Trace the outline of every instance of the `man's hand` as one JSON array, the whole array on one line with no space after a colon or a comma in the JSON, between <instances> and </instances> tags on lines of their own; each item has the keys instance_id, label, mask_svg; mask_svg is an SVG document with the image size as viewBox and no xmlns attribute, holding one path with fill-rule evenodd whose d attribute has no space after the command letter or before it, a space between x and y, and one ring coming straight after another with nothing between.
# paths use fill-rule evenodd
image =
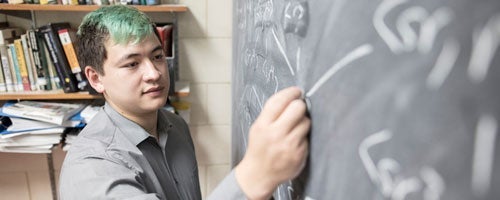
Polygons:
<instances>
[{"instance_id":1,"label":"man's hand","mask_svg":"<svg viewBox=\"0 0 500 200\"><path fill-rule=\"evenodd\" d=\"M295 178L300 173L304 166L308 153L308 144L307 137L310 127L310 120L306 115L307 109L304 101L300 99L301 91L296 87L291 87L280 91L271 97L266 103L262 111L250 129L247 151L243 159L235 168L235 172L236 178L242 189L249 199L269 199L276 187L281 183L287 180Z\"/></svg>"}]
</instances>

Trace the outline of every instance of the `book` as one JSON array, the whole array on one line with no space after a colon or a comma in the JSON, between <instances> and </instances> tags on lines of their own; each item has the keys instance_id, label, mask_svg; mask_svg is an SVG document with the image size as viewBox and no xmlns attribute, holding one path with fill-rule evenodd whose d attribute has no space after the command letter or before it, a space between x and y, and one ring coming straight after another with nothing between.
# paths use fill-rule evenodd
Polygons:
<instances>
[{"instance_id":1,"label":"book","mask_svg":"<svg viewBox=\"0 0 500 200\"><path fill-rule=\"evenodd\" d=\"M75 41L74 32L69 29L65 28L58 30L59 38L63 47L64 52L68 61L71 71L76 78L77 80L77 85L78 89L83 91L87 90L88 84L87 80L84 74L83 74L80 66L78 60L74 47L73 41Z\"/></svg>"},{"instance_id":2,"label":"book","mask_svg":"<svg viewBox=\"0 0 500 200\"><path fill-rule=\"evenodd\" d=\"M3 71L3 66L2 69L1 69L0 70L0 92L6 92L7 90L6 83ZM0 64L1 66L1 62Z\"/></svg>"},{"instance_id":3,"label":"book","mask_svg":"<svg viewBox=\"0 0 500 200\"><path fill-rule=\"evenodd\" d=\"M79 90L77 86L77 82L76 78L72 72L67 59L66 58L62 45L58 37L57 30L65 28L70 28L69 23L65 22L59 23L50 23L38 28L39 32L43 35L44 41L49 52L51 61L55 68L60 81L60 85L65 93L77 92Z\"/></svg>"},{"instance_id":4,"label":"book","mask_svg":"<svg viewBox=\"0 0 500 200\"><path fill-rule=\"evenodd\" d=\"M162 24L163 23L158 23L156 28L160 37L160 38L166 57L173 57L173 33L174 25L170 23L166 23Z\"/></svg>"},{"instance_id":5,"label":"book","mask_svg":"<svg viewBox=\"0 0 500 200\"><path fill-rule=\"evenodd\" d=\"M62 5L78 5L78 0L62 0Z\"/></svg>"},{"instance_id":6,"label":"book","mask_svg":"<svg viewBox=\"0 0 500 200\"><path fill-rule=\"evenodd\" d=\"M37 67L34 62L34 56L32 51L30 42L29 35L27 35L27 49L29 57L30 62L31 64L32 72L33 82L31 83L32 89L33 91L40 90L38 85L36 84L40 81L38 81Z\"/></svg>"},{"instance_id":7,"label":"book","mask_svg":"<svg viewBox=\"0 0 500 200\"><path fill-rule=\"evenodd\" d=\"M22 4L25 2L22 0L8 0L8 3L11 4Z\"/></svg>"},{"instance_id":8,"label":"book","mask_svg":"<svg viewBox=\"0 0 500 200\"><path fill-rule=\"evenodd\" d=\"M32 101L21 101L8 105L4 105L2 111L9 115L47 122L56 124L61 125L71 117L75 115L83 109L87 104L85 103L60 103L54 102Z\"/></svg>"},{"instance_id":9,"label":"book","mask_svg":"<svg viewBox=\"0 0 500 200\"><path fill-rule=\"evenodd\" d=\"M15 91L23 91L23 84L22 79L19 68L16 55L17 56L14 44L8 44L7 49L8 47L8 55L9 61L11 64L11 70L15 87Z\"/></svg>"},{"instance_id":10,"label":"book","mask_svg":"<svg viewBox=\"0 0 500 200\"><path fill-rule=\"evenodd\" d=\"M24 51L21 43L21 39L15 39L14 42L15 52L16 56L15 57L17 60L18 66L20 73L22 79L23 91L31 91L31 89L29 77L29 73L27 65L25 61Z\"/></svg>"},{"instance_id":11,"label":"book","mask_svg":"<svg viewBox=\"0 0 500 200\"><path fill-rule=\"evenodd\" d=\"M78 112L67 120L60 124L54 124L47 122L19 117L20 116L11 115L3 112L3 107L0 107L0 117L6 117L10 119L10 124L5 131L12 132L27 131L31 131L35 129L38 130L42 130L46 128L58 127L69 128L83 128L87 124L87 120L89 120L89 117L94 117L89 115L89 113L83 114L84 110L88 107L87 103L83 103L86 105L85 108ZM8 101L4 103L4 108L16 103L13 101ZM1 135L4 132L0 132Z\"/></svg>"},{"instance_id":12,"label":"book","mask_svg":"<svg viewBox=\"0 0 500 200\"><path fill-rule=\"evenodd\" d=\"M0 64L0 92L7 92L7 83L6 79L9 79L11 82L11 74L4 74L4 69L3 65L4 65L1 61ZM10 72L10 70L8 70L5 72ZM7 75L9 76L4 76ZM1 59L1 55L0 56ZM1 54L1 51L0 53Z\"/></svg>"},{"instance_id":13,"label":"book","mask_svg":"<svg viewBox=\"0 0 500 200\"><path fill-rule=\"evenodd\" d=\"M28 44L28 37L27 33L21 35L21 39L22 49L24 54L24 58L27 70L28 70L28 76L30 84L30 89L31 91L35 91L37 89L35 84L37 80L36 79L36 74L35 76L36 70L35 68L34 70L33 57L33 56Z\"/></svg>"},{"instance_id":14,"label":"book","mask_svg":"<svg viewBox=\"0 0 500 200\"><path fill-rule=\"evenodd\" d=\"M175 46L173 42L174 40L174 24L172 23L156 23L156 28L158 33L160 37L160 41L162 45L165 55L166 55L167 65L169 72L170 78L170 82L169 95L175 95L175 81L179 79L178 78L177 67L175 57Z\"/></svg>"},{"instance_id":15,"label":"book","mask_svg":"<svg viewBox=\"0 0 500 200\"><path fill-rule=\"evenodd\" d=\"M45 61L47 65L50 81L51 87L53 89L60 89L61 87L59 78L56 71L55 67L51 61L50 58L50 54L45 44L43 43L42 42L42 46L45 57Z\"/></svg>"},{"instance_id":16,"label":"book","mask_svg":"<svg viewBox=\"0 0 500 200\"><path fill-rule=\"evenodd\" d=\"M35 83L38 90L51 90L50 80L48 72L48 67L46 61L42 61L42 59L46 59L41 56L45 56L44 52L40 50L40 40L38 39L38 35L35 29L29 29L27 32L29 40L29 46L31 50L33 57L33 61L34 67L36 70L36 83Z\"/></svg>"},{"instance_id":17,"label":"book","mask_svg":"<svg viewBox=\"0 0 500 200\"><path fill-rule=\"evenodd\" d=\"M14 84L11 69L10 65L11 65L8 58L7 47L6 45L0 45L0 59L2 67L2 69L5 81L7 91L10 92L16 91L14 89Z\"/></svg>"},{"instance_id":18,"label":"book","mask_svg":"<svg viewBox=\"0 0 500 200\"><path fill-rule=\"evenodd\" d=\"M48 129L63 128L81 128L85 127L86 123L84 122L84 118L78 114L75 115L66 121L61 125L56 124L42 121L24 118L18 117L12 115L6 114L1 112L2 119L8 118L11 124L4 130L0 131L0 135L4 135L18 133L22 133L26 132L44 130Z\"/></svg>"},{"instance_id":19,"label":"book","mask_svg":"<svg viewBox=\"0 0 500 200\"><path fill-rule=\"evenodd\" d=\"M33 29L29 29L28 32L29 39L32 53L33 53L33 62L35 66L36 70L37 81L36 84L39 90L51 90L52 88L50 82L49 71L45 55L45 53L42 48L43 48L43 44L39 34L38 34L37 30Z\"/></svg>"},{"instance_id":20,"label":"book","mask_svg":"<svg viewBox=\"0 0 500 200\"><path fill-rule=\"evenodd\" d=\"M42 121L23 118L15 117L10 117L11 121L12 121L12 125L8 127L5 131L0 132L0 134L4 135L13 133L26 132L38 130L50 129L55 128L64 128L64 126L59 125Z\"/></svg>"}]
</instances>

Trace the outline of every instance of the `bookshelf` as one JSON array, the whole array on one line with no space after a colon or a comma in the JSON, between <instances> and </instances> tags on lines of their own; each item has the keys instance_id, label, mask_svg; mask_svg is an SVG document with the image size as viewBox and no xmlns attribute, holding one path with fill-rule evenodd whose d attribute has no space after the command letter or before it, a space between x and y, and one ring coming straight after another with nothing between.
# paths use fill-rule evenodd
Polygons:
<instances>
[{"instance_id":1,"label":"bookshelf","mask_svg":"<svg viewBox=\"0 0 500 200\"><path fill-rule=\"evenodd\" d=\"M19 17L30 20L33 27L37 27L36 22L35 12L90 12L97 9L102 6L94 5L48 5L26 4L8 4L0 3L0 14ZM64 93L62 90L57 90L53 91L11 92L4 92L0 93L0 103L10 100L46 100L50 101L55 100L66 100L73 101L84 100L103 99L102 95L94 95L87 92ZM160 5L154 5L148 6L132 5L145 13L167 13L172 14L173 18L172 24L177 24L177 19L176 14L189 11L188 10L187 6L178 4L164 4ZM47 153L47 162L49 174L50 184L53 200L57 199L56 188L56 183L54 165L52 153ZM189 84L186 89L186 84L176 85L176 90L173 96L184 97L189 95ZM177 39L177 30L175 28L173 38L175 44L174 48L175 50L173 60L174 65L178 66Z\"/></svg>"}]
</instances>

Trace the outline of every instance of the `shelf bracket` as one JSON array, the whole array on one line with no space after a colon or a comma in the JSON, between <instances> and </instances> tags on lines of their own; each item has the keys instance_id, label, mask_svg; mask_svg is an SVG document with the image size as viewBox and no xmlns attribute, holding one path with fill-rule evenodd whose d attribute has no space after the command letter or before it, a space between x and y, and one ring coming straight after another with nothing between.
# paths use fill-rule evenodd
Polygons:
<instances>
[{"instance_id":1,"label":"shelf bracket","mask_svg":"<svg viewBox=\"0 0 500 200\"><path fill-rule=\"evenodd\" d=\"M53 199L53 200L57 200L57 193L55 177L55 172L53 161L52 152L47 154L47 160L49 175L51 191Z\"/></svg>"}]
</instances>

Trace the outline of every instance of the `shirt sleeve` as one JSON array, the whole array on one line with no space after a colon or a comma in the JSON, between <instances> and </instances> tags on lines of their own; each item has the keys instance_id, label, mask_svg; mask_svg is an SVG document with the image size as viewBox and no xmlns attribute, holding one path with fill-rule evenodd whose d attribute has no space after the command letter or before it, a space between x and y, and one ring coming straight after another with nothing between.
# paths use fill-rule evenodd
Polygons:
<instances>
[{"instance_id":1,"label":"shirt sleeve","mask_svg":"<svg viewBox=\"0 0 500 200\"><path fill-rule=\"evenodd\" d=\"M61 200L108 199L118 199L153 200L160 199L157 194L151 193L147 193L140 177L135 171L112 161L99 158L85 158L84 160L71 162L64 166L61 171L59 186L59 195Z\"/></svg>"},{"instance_id":2,"label":"shirt sleeve","mask_svg":"<svg viewBox=\"0 0 500 200\"><path fill-rule=\"evenodd\" d=\"M245 200L247 199L245 195L241 189L236 179L234 169L219 183L219 184L208 197L207 200Z\"/></svg>"}]
</instances>

